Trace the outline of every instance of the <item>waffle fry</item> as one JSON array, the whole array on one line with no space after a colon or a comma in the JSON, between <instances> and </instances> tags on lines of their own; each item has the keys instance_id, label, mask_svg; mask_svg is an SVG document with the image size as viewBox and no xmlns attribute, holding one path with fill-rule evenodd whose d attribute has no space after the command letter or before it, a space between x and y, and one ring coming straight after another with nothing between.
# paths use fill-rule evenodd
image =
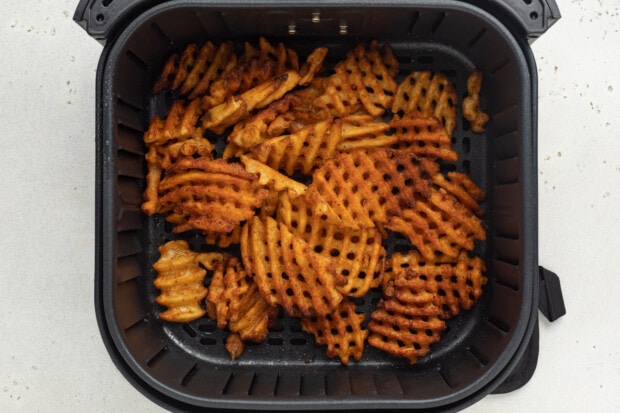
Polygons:
<instances>
[{"instance_id":1,"label":"waffle fry","mask_svg":"<svg viewBox=\"0 0 620 413\"><path fill-rule=\"evenodd\" d=\"M230 354L231 360L235 360L241 356L243 352L245 347L244 343L239 334L235 333L230 333L227 337L225 343L225 349Z\"/></svg>"},{"instance_id":2,"label":"waffle fry","mask_svg":"<svg viewBox=\"0 0 620 413\"><path fill-rule=\"evenodd\" d=\"M456 114L456 107L458 104L458 97L453 83L444 74L428 71L418 71L410 73L399 85L390 110L399 118L406 113L413 111L418 111L425 117L435 116L444 126L447 134L451 138L456 126L457 119Z\"/></svg>"},{"instance_id":3,"label":"waffle fry","mask_svg":"<svg viewBox=\"0 0 620 413\"><path fill-rule=\"evenodd\" d=\"M344 279L338 277L331 263L311 250L305 241L291 233L285 225L280 224L272 217L254 217L245 224L241 238L241 254L246 270L252 275L261 293L271 306L281 306L288 315L296 317L302 316L325 315L333 312L343 298L335 287L344 283Z\"/></svg>"},{"instance_id":4,"label":"waffle fry","mask_svg":"<svg viewBox=\"0 0 620 413\"><path fill-rule=\"evenodd\" d=\"M176 101L172 106L164 120L157 116L152 119L147 130L144 134L144 143L149 144L162 145L173 139L178 140L183 140L193 135L196 130L196 124L202 115L203 111L199 100L195 100L186 105L180 101Z\"/></svg>"},{"instance_id":5,"label":"waffle fry","mask_svg":"<svg viewBox=\"0 0 620 413\"><path fill-rule=\"evenodd\" d=\"M439 309L432 304L432 296L424 291L424 287L420 284L418 292L419 296L415 304L404 305L394 298L380 301L370 316L370 321L367 327L369 331L368 344L394 356L407 358L412 365L420 358L430 352L430 346L440 340L442 331L446 329L445 322L438 318Z\"/></svg>"},{"instance_id":6,"label":"waffle fry","mask_svg":"<svg viewBox=\"0 0 620 413\"><path fill-rule=\"evenodd\" d=\"M328 224L321 216L313 214L302 196L292 200L288 193L284 192L280 194L280 203L276 213L278 221L284 223L292 233L300 237L307 242L310 249L322 255L331 260L335 268L336 273L346 278L346 284L337 287L338 291L346 296L357 297L363 296L372 288L379 287L381 280L385 251L381 244L381 233L375 229L365 229L355 230Z\"/></svg>"},{"instance_id":7,"label":"waffle fry","mask_svg":"<svg viewBox=\"0 0 620 413\"><path fill-rule=\"evenodd\" d=\"M278 313L277 308L270 306L263 298L254 282L247 274L238 260L230 256L226 256L223 261L216 263L212 279L206 299L209 316L217 321L218 327L222 329L228 327L231 332L239 334L239 338L244 341L260 342L265 339L268 333L268 327L273 323Z\"/></svg>"},{"instance_id":8,"label":"waffle fry","mask_svg":"<svg viewBox=\"0 0 620 413\"><path fill-rule=\"evenodd\" d=\"M409 153L384 149L375 149L368 151L353 151L341 154L327 162L313 174L313 183L308 187L307 198L314 206L314 212L325 212L317 207L320 201L328 204L338 218L335 223L328 215L330 223L343 225L354 229L365 228L373 228L377 225L381 226L389 221L392 216L400 216L402 209L414 204L414 190L426 195L429 191L426 176L437 171L438 166L430 160L420 159Z\"/></svg>"},{"instance_id":9,"label":"waffle fry","mask_svg":"<svg viewBox=\"0 0 620 413\"><path fill-rule=\"evenodd\" d=\"M468 76L467 83L467 91L468 95L464 99L462 103L462 109L464 118L470 122L472 131L478 133L483 133L485 124L489 121L489 116L480 109L480 93L482 82L482 72L479 70L475 70Z\"/></svg>"},{"instance_id":10,"label":"waffle fry","mask_svg":"<svg viewBox=\"0 0 620 413\"><path fill-rule=\"evenodd\" d=\"M442 189L434 190L428 199L418 199L413 207L403 210L401 215L392 217L386 225L387 228L405 235L426 259L431 259L437 251L453 257L458 256L459 250L463 248L470 251L474 249L474 239L482 240L486 239L486 233L479 218L466 208L455 198Z\"/></svg>"},{"instance_id":11,"label":"waffle fry","mask_svg":"<svg viewBox=\"0 0 620 413\"><path fill-rule=\"evenodd\" d=\"M211 245L216 246L220 248L228 248L234 245L238 245L240 243L241 225L237 225L232 231L228 233L224 233L211 231L204 231L205 242L207 245Z\"/></svg>"},{"instance_id":12,"label":"waffle fry","mask_svg":"<svg viewBox=\"0 0 620 413\"><path fill-rule=\"evenodd\" d=\"M184 158L179 160L167 170L167 175L159 185L159 208L157 212L167 214L166 219L176 225L174 232L180 232L190 229L223 233L228 233L234 230L239 223L248 219L254 215L254 209L259 207L269 192L259 185L254 175L247 173L240 164L229 163L220 159L213 160L202 158Z\"/></svg>"},{"instance_id":13,"label":"waffle fry","mask_svg":"<svg viewBox=\"0 0 620 413\"><path fill-rule=\"evenodd\" d=\"M412 153L420 157L427 157L431 159L441 159L447 161L455 161L459 158L457 154L451 147L451 139L441 123L435 117L425 117L416 111L412 111L405 114L400 118L390 121L390 127L394 129L394 135L397 139L397 144L393 147Z\"/></svg>"},{"instance_id":14,"label":"waffle fry","mask_svg":"<svg viewBox=\"0 0 620 413\"><path fill-rule=\"evenodd\" d=\"M439 310L439 317L444 320L457 315L462 310L471 309L481 296L487 279L484 275L485 265L480 257L470 257L466 250L461 250L457 257L452 257L444 255L437 255L431 260L426 260L417 251L413 250L405 254L392 254L386 266L390 269L386 272L383 282L383 290L403 303L410 304L415 298L415 292L420 284L424 284L426 292L432 295L432 302Z\"/></svg>"},{"instance_id":15,"label":"waffle fry","mask_svg":"<svg viewBox=\"0 0 620 413\"><path fill-rule=\"evenodd\" d=\"M276 170L282 170L290 176L297 170L308 175L318 166L335 155L337 147L340 141L340 135L342 128L339 120L334 121L323 121L304 128L297 133L271 138L253 147L252 152L258 160Z\"/></svg>"},{"instance_id":16,"label":"waffle fry","mask_svg":"<svg viewBox=\"0 0 620 413\"><path fill-rule=\"evenodd\" d=\"M203 285L203 281L206 275L206 271L198 265L200 259L207 260L217 258L212 255L199 254L191 251L187 242L183 240L170 241L159 247L160 257L153 266L157 274L153 284L161 291L155 302L168 308L159 314L159 318L165 321L183 323L195 320L203 316L207 311L201 307L201 303L209 291ZM217 254L220 258L222 254Z\"/></svg>"},{"instance_id":17,"label":"waffle fry","mask_svg":"<svg viewBox=\"0 0 620 413\"><path fill-rule=\"evenodd\" d=\"M240 158L247 172L258 176L258 183L263 186L268 187L275 191L290 191L296 196L304 195L308 189L305 185L290 178L280 173L259 161L253 159L243 154Z\"/></svg>"},{"instance_id":18,"label":"waffle fry","mask_svg":"<svg viewBox=\"0 0 620 413\"><path fill-rule=\"evenodd\" d=\"M295 105L301 103L295 94L291 93L269 105L251 117L236 124L228 137L228 141L233 143L242 148L251 148L267 139L282 135L288 132L293 118L290 113Z\"/></svg>"},{"instance_id":19,"label":"waffle fry","mask_svg":"<svg viewBox=\"0 0 620 413\"><path fill-rule=\"evenodd\" d=\"M378 116L385 112L391 105L397 86L392 74L398 66L397 61L393 55L391 48L385 44L381 53L379 50L377 41L372 41L367 50L363 44L359 44L354 50L348 53L346 59L335 66L333 75L326 79L323 87L326 92L313 103L317 106L328 109L335 116L346 116L362 109L367 113L374 116Z\"/></svg>"},{"instance_id":20,"label":"waffle fry","mask_svg":"<svg viewBox=\"0 0 620 413\"><path fill-rule=\"evenodd\" d=\"M364 348L364 344L369 332L361 326L365 319L364 313L356 313L356 309L354 303L344 299L333 313L323 316L317 316L301 319L301 324L303 331L314 335L316 343L327 346L327 356L330 358L338 357L343 364L347 365L351 357L358 361L361 359Z\"/></svg>"}]
</instances>

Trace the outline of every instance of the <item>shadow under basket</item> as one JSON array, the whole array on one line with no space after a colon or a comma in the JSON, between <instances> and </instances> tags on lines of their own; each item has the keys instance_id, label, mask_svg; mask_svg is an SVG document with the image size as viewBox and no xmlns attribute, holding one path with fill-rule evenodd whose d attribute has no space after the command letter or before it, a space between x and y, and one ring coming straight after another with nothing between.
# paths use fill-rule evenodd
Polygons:
<instances>
[{"instance_id":1,"label":"shadow under basket","mask_svg":"<svg viewBox=\"0 0 620 413\"><path fill-rule=\"evenodd\" d=\"M173 410L235 409L272 410L390 409L460 410L491 393L511 392L525 384L535 371L538 355L538 307L551 321L565 314L558 276L538 265L537 180L537 72L529 44L560 17L553 1L439 1L346 2L247 2L177 1L155 2L81 1L74 18L94 37L105 43L97 73L97 157L95 305L101 334L111 356L122 373L141 392L163 407ZM488 282L479 304L449 321L440 342L432 346L431 353L413 365L367 346L361 361L344 366L326 357L324 347L316 345L296 319L281 317L263 344L248 344L242 357L232 362L224 347L226 332L216 329L215 322L205 317L184 325L160 322L152 264L158 259L158 246L171 239L186 238L194 249L202 248L199 234L173 234L161 216L146 217L140 210L146 171L143 135L153 114L162 114L171 103L171 91L152 95L149 90L167 57L192 42L254 41L260 36L283 42L303 57L318 45L329 47L328 67L358 43L373 40L390 43L400 63L400 79L413 70L432 70L444 73L455 83L459 99L466 95L466 78L475 67L482 71L484 79L481 102L491 118L483 134L473 134L460 114L452 143L460 160L441 167L468 173L485 192L487 241L477 244L475 252L485 259ZM381 296L378 291L354 302L367 314ZM405 241L394 236L385 243L389 253L405 249Z\"/></svg>"}]
</instances>

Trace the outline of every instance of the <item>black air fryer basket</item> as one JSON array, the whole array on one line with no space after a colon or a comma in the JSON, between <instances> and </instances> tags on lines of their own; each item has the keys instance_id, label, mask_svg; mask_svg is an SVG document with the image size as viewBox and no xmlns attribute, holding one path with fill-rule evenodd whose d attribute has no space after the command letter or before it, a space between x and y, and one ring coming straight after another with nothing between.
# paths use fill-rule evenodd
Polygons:
<instances>
[{"instance_id":1,"label":"black air fryer basket","mask_svg":"<svg viewBox=\"0 0 620 413\"><path fill-rule=\"evenodd\" d=\"M538 266L537 219L537 73L529 42L544 33L560 15L554 0L322 1L169 1L81 0L74 18L88 33L105 44L97 72L96 310L102 337L115 364L136 388L157 403L169 409L194 411L202 408L292 410L359 409L406 409L459 410L492 393L513 391L527 382L535 370L538 353L538 307L551 320L565 314L558 277ZM482 107L491 115L483 135L472 134L466 122L459 118L453 146L460 158L451 167L468 173L487 193L485 223L488 239L475 247L486 261L488 282L479 304L449 321L441 341L432 347L431 353L413 366L367 346L361 361L342 366L338 360L328 359L295 319L282 318L262 344L248 345L242 357L232 362L224 348L224 334L206 317L183 326L159 321L152 265L158 257L157 247L168 240L184 236L194 248L200 248L199 236L173 235L160 216L147 217L140 210L146 174L142 136L154 114L162 114L170 104L170 92L151 96L150 89L167 56L194 41L255 40L260 36L287 44L302 56L318 45L330 47L328 62L336 62L358 42L389 42L400 62L401 73L424 69L440 70L454 81L459 97L465 96L466 77L475 67L483 71ZM376 302L372 296L358 302L359 308L368 311ZM390 240L388 252L399 251L400 240Z\"/></svg>"}]
</instances>

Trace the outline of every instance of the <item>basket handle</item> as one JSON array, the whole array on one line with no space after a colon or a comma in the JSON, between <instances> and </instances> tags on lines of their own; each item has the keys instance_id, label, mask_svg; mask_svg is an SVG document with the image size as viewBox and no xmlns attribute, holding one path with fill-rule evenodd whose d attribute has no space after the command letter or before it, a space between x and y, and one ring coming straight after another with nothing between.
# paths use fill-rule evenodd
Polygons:
<instances>
[{"instance_id":1,"label":"basket handle","mask_svg":"<svg viewBox=\"0 0 620 413\"><path fill-rule=\"evenodd\" d=\"M551 323L566 314L566 310L563 298L559 277L553 272L541 266L539 268L539 309Z\"/></svg>"},{"instance_id":2,"label":"basket handle","mask_svg":"<svg viewBox=\"0 0 620 413\"><path fill-rule=\"evenodd\" d=\"M78 24L91 36L103 44L113 35L117 27L122 27L118 24L124 21L130 21L131 17L151 6L162 2L163 1L145 0L80 0L76 8L73 19Z\"/></svg>"}]
</instances>

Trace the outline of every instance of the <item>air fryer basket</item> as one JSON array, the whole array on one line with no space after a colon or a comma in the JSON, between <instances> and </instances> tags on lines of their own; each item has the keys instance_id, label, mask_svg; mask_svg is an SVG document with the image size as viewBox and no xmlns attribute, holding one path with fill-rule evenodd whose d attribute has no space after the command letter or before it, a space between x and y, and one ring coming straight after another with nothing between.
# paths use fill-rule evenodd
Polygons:
<instances>
[{"instance_id":1,"label":"air fryer basket","mask_svg":"<svg viewBox=\"0 0 620 413\"><path fill-rule=\"evenodd\" d=\"M515 35L517 22L505 23L481 8L468 3L447 0L348 4L298 2L294 4L278 3L174 1L122 15L132 17L112 27L98 69L97 160L97 230L96 305L102 336L115 362L134 386L158 403L169 408L191 410L201 407L263 409L314 409L367 408L450 409L465 407L498 388L521 361L522 354L534 354L529 342L537 326L539 283L537 252L536 114L536 70L525 36ZM345 366L324 356L324 348L314 344L312 337L301 331L298 320L282 317L265 342L247 346L241 358L232 362L224 348L225 332L216 329L214 321L204 318L183 326L159 321L152 265L158 257L157 247L171 238L186 238L196 250L203 248L199 235L174 235L160 216L148 217L140 211L146 172L142 136L153 114L164 114L173 97L168 91L152 97L149 90L166 57L193 41L254 40L261 35L296 49L302 56L319 44L330 47L328 63L334 63L358 42L389 42L400 62L401 74L425 68L443 72L455 82L459 96L464 97L467 75L476 67L483 71L482 105L492 117L483 135L471 134L466 123L459 117L453 145L459 153L459 161L442 167L470 173L474 181L486 191L487 241L477 244L476 251L486 259L488 283L479 305L448 322L448 329L429 354L414 366L367 346L362 361ZM355 302L366 312L376 304L379 292ZM389 253L406 249L404 240L393 238L387 244ZM105 14L92 15L94 22L109 23ZM311 16L318 12L322 21L313 24Z\"/></svg>"}]
</instances>

